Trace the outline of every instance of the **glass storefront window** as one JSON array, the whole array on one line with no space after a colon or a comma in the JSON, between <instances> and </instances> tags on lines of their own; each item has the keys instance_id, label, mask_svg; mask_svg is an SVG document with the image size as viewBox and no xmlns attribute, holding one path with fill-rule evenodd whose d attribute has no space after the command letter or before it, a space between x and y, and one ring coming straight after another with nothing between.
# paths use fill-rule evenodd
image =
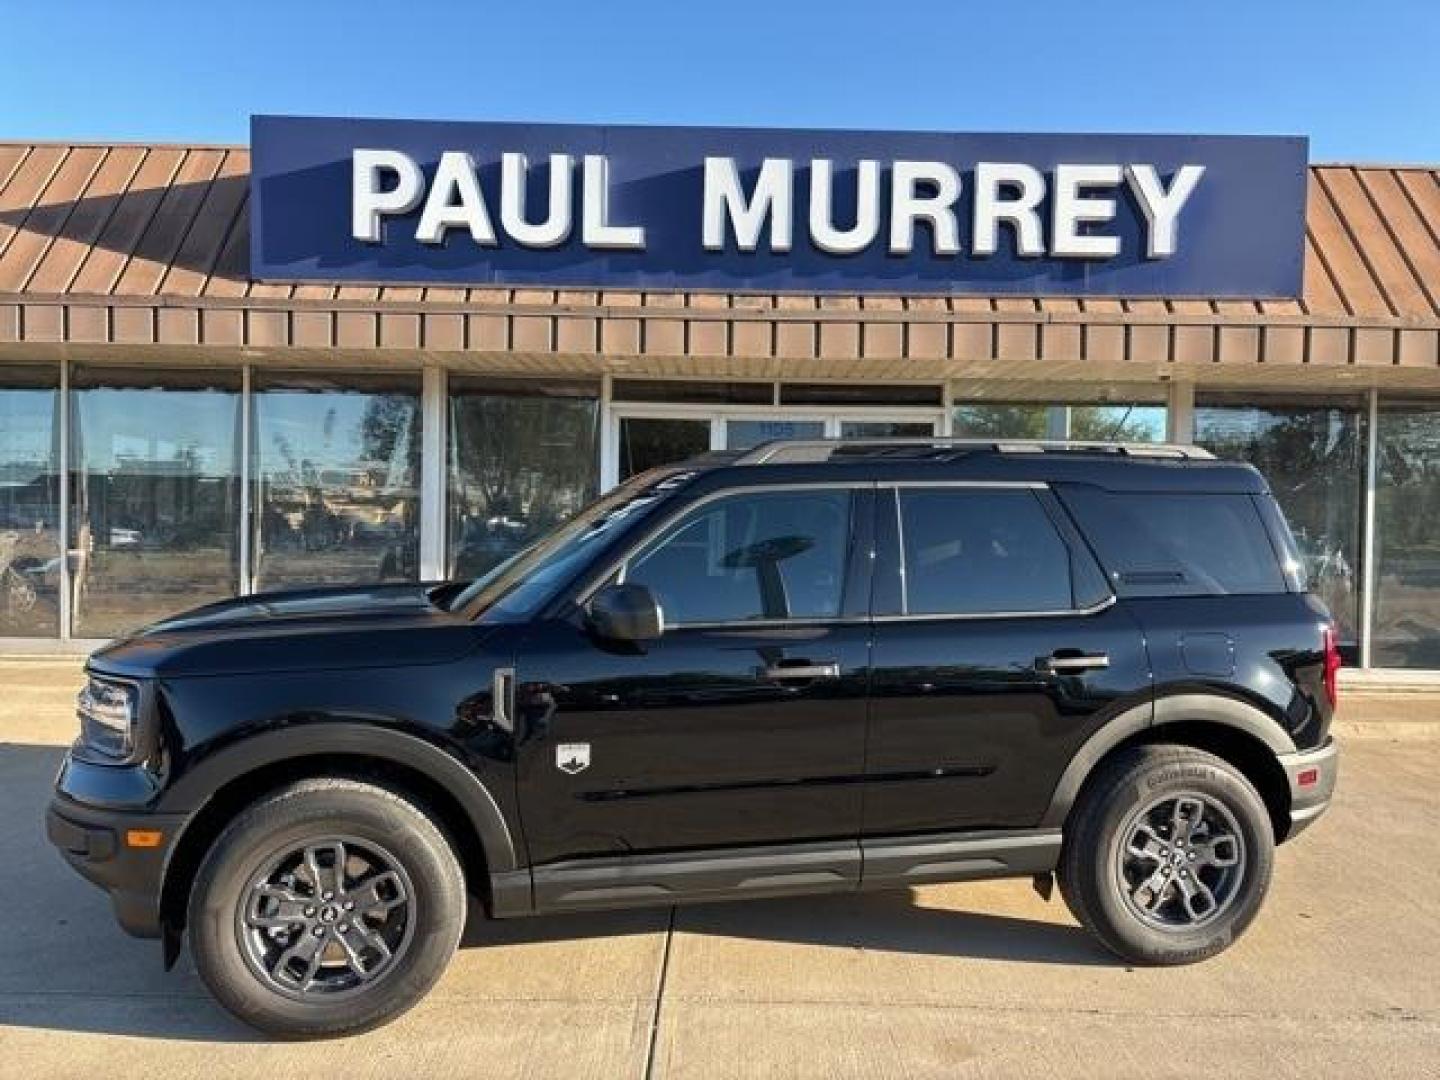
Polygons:
<instances>
[{"instance_id":1,"label":"glass storefront window","mask_svg":"<svg viewBox=\"0 0 1440 1080\"><path fill-rule=\"evenodd\" d=\"M1163 405L1135 403L1119 405L1078 405L1065 407L1069 415L1068 438L1080 440L1135 442L1164 442L1167 434L1167 408Z\"/></svg>"},{"instance_id":2,"label":"glass storefront window","mask_svg":"<svg viewBox=\"0 0 1440 1080\"><path fill-rule=\"evenodd\" d=\"M1196 405L1194 442L1222 458L1254 464L1265 476L1290 525L1307 567L1309 583L1336 617L1343 643L1353 649L1359 637L1362 516L1361 503L1364 466L1364 412L1360 402L1294 401L1259 404L1221 395L1198 395Z\"/></svg>"},{"instance_id":3,"label":"glass storefront window","mask_svg":"<svg viewBox=\"0 0 1440 1080\"><path fill-rule=\"evenodd\" d=\"M1164 405L1140 403L1108 404L968 403L957 405L954 411L953 430L956 436L983 438L1019 439L1069 439L1095 441L1163 442L1167 431L1167 409Z\"/></svg>"},{"instance_id":4,"label":"glass storefront window","mask_svg":"<svg viewBox=\"0 0 1440 1080\"><path fill-rule=\"evenodd\" d=\"M593 499L599 488L599 398L595 389L554 387L544 395L497 392L497 385L452 380L449 402L448 491L448 576L459 578L475 578L525 546Z\"/></svg>"},{"instance_id":5,"label":"glass storefront window","mask_svg":"<svg viewBox=\"0 0 1440 1080\"><path fill-rule=\"evenodd\" d=\"M240 377L226 373L152 372L77 368L72 372L71 423L72 634L82 638L112 638L178 611L235 595L238 583Z\"/></svg>"},{"instance_id":6,"label":"glass storefront window","mask_svg":"<svg viewBox=\"0 0 1440 1080\"><path fill-rule=\"evenodd\" d=\"M254 425L255 538L252 573L255 591L418 578L421 430L420 381L418 376L372 376L318 377L256 374L253 405Z\"/></svg>"},{"instance_id":7,"label":"glass storefront window","mask_svg":"<svg viewBox=\"0 0 1440 1080\"><path fill-rule=\"evenodd\" d=\"M28 368L0 367L0 636L56 637L59 632L60 543L59 522L58 367Z\"/></svg>"},{"instance_id":8,"label":"glass storefront window","mask_svg":"<svg viewBox=\"0 0 1440 1080\"><path fill-rule=\"evenodd\" d=\"M1440 669L1440 500L1440 403L1382 402L1378 417L1374 597L1372 620L1371 664L1376 667Z\"/></svg>"},{"instance_id":9,"label":"glass storefront window","mask_svg":"<svg viewBox=\"0 0 1440 1080\"><path fill-rule=\"evenodd\" d=\"M1042 439L1048 436L1050 409L1044 405L1019 403L1011 404L1003 403L987 404L976 403L958 405L954 411L952 430L955 436L977 438L1011 438Z\"/></svg>"}]
</instances>

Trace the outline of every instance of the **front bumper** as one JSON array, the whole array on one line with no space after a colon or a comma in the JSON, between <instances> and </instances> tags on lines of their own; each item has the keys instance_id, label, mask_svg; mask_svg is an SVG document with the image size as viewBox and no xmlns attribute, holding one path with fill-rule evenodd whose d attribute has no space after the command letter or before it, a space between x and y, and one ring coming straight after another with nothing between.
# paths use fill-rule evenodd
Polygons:
<instances>
[{"instance_id":1,"label":"front bumper","mask_svg":"<svg viewBox=\"0 0 1440 1080\"><path fill-rule=\"evenodd\" d=\"M1294 837L1315 821L1330 806L1338 776L1338 747L1333 737L1329 737L1322 746L1314 750L1282 755L1280 759L1286 773L1290 789L1290 826L1286 839Z\"/></svg>"},{"instance_id":2,"label":"front bumper","mask_svg":"<svg viewBox=\"0 0 1440 1080\"><path fill-rule=\"evenodd\" d=\"M46 814L46 835L73 870L108 892L117 920L128 933L141 937L158 937L161 931L160 902L167 861L186 819L182 816L150 813L141 806L125 806L123 795L137 791L136 767L96 765L67 756L56 781L56 789ZM159 845L136 847L127 838L132 829L161 833ZM104 806L92 801L99 790L121 798L103 800Z\"/></svg>"}]
</instances>

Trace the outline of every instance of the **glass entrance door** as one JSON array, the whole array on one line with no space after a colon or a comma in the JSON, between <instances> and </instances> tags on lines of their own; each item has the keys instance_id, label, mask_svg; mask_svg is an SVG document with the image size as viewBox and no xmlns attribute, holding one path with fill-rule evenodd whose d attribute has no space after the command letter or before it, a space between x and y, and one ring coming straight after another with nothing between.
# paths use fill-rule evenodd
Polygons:
<instances>
[{"instance_id":1,"label":"glass entrance door","mask_svg":"<svg viewBox=\"0 0 1440 1080\"><path fill-rule=\"evenodd\" d=\"M861 419L859 420L841 419L839 435L843 438L904 438L933 436L937 433L935 420L902 421L878 420Z\"/></svg>"},{"instance_id":2,"label":"glass entrance door","mask_svg":"<svg viewBox=\"0 0 1440 1080\"><path fill-rule=\"evenodd\" d=\"M614 476L617 482L653 468L683 460L705 452L711 448L711 421L707 419L642 415L618 417L618 473Z\"/></svg>"},{"instance_id":3,"label":"glass entrance door","mask_svg":"<svg viewBox=\"0 0 1440 1080\"><path fill-rule=\"evenodd\" d=\"M758 408L747 406L619 403L611 406L605 421L607 437L602 453L602 487L606 489L650 468L676 463L712 450L746 450L768 441L831 438L908 438L942 434L943 414L937 409L848 409L841 411L817 411L813 408Z\"/></svg>"},{"instance_id":4,"label":"glass entrance door","mask_svg":"<svg viewBox=\"0 0 1440 1080\"><path fill-rule=\"evenodd\" d=\"M727 450L747 450L762 443L779 440L802 440L823 438L826 434L826 423L824 419L796 418L781 415L768 417L728 417L723 419L724 431L723 447Z\"/></svg>"}]
</instances>

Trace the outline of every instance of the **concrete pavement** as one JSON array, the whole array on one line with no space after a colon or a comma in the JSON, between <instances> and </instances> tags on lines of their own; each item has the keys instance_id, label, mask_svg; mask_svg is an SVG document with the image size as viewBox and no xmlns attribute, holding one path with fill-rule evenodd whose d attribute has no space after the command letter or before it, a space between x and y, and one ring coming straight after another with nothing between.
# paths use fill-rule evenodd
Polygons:
<instances>
[{"instance_id":1,"label":"concrete pavement","mask_svg":"<svg viewBox=\"0 0 1440 1080\"><path fill-rule=\"evenodd\" d=\"M1440 845L1434 777L1440 770L1440 695L1349 699L1340 793L1332 812L1299 841L1280 850L1270 902L1249 934L1228 954L1195 968L1130 970L1088 940L1058 901L1045 905L1023 881L937 887L905 892L472 924L463 950L429 1000L390 1028L338 1043L267 1044L212 1005L188 964L165 976L154 943L129 940L114 925L103 896L67 870L44 842L39 815L63 745L73 736L74 663L0 662L0 823L0 867L6 869L8 914L0 934L0 1077L246 1076L324 1070L358 1080L369 1077L720 1077L1185 1076L1440 1076Z\"/></svg>"}]
</instances>

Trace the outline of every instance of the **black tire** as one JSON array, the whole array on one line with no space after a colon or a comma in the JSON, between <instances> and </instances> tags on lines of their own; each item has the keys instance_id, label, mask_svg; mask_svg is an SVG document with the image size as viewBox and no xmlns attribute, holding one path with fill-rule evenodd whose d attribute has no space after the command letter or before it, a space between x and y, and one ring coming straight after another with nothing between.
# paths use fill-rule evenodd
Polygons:
<instances>
[{"instance_id":1,"label":"black tire","mask_svg":"<svg viewBox=\"0 0 1440 1080\"><path fill-rule=\"evenodd\" d=\"M416 1004L441 976L458 946L466 914L464 877L450 844L425 812L404 796L380 786L351 779L327 778L299 781L266 795L242 811L217 838L201 865L190 896L188 919L192 952L199 974L216 999L239 1019L272 1036L294 1039L343 1036L382 1025ZM340 882L337 900L320 904L321 888ZM268 959L300 949L294 959L271 966ZM315 953L310 934L324 942ZM307 860L317 851L313 873Z\"/></svg>"},{"instance_id":2,"label":"black tire","mask_svg":"<svg viewBox=\"0 0 1440 1080\"><path fill-rule=\"evenodd\" d=\"M1058 875L1062 894L1073 915L1108 949L1130 963L1141 965L1179 965L1202 961L1226 949L1252 922L1266 897L1273 866L1274 840L1272 823L1263 801L1249 781L1225 760L1185 745L1150 745L1125 750L1103 763L1084 789L1067 825ZM1237 860L1233 866L1211 865L1232 858Z\"/></svg>"}]
</instances>

